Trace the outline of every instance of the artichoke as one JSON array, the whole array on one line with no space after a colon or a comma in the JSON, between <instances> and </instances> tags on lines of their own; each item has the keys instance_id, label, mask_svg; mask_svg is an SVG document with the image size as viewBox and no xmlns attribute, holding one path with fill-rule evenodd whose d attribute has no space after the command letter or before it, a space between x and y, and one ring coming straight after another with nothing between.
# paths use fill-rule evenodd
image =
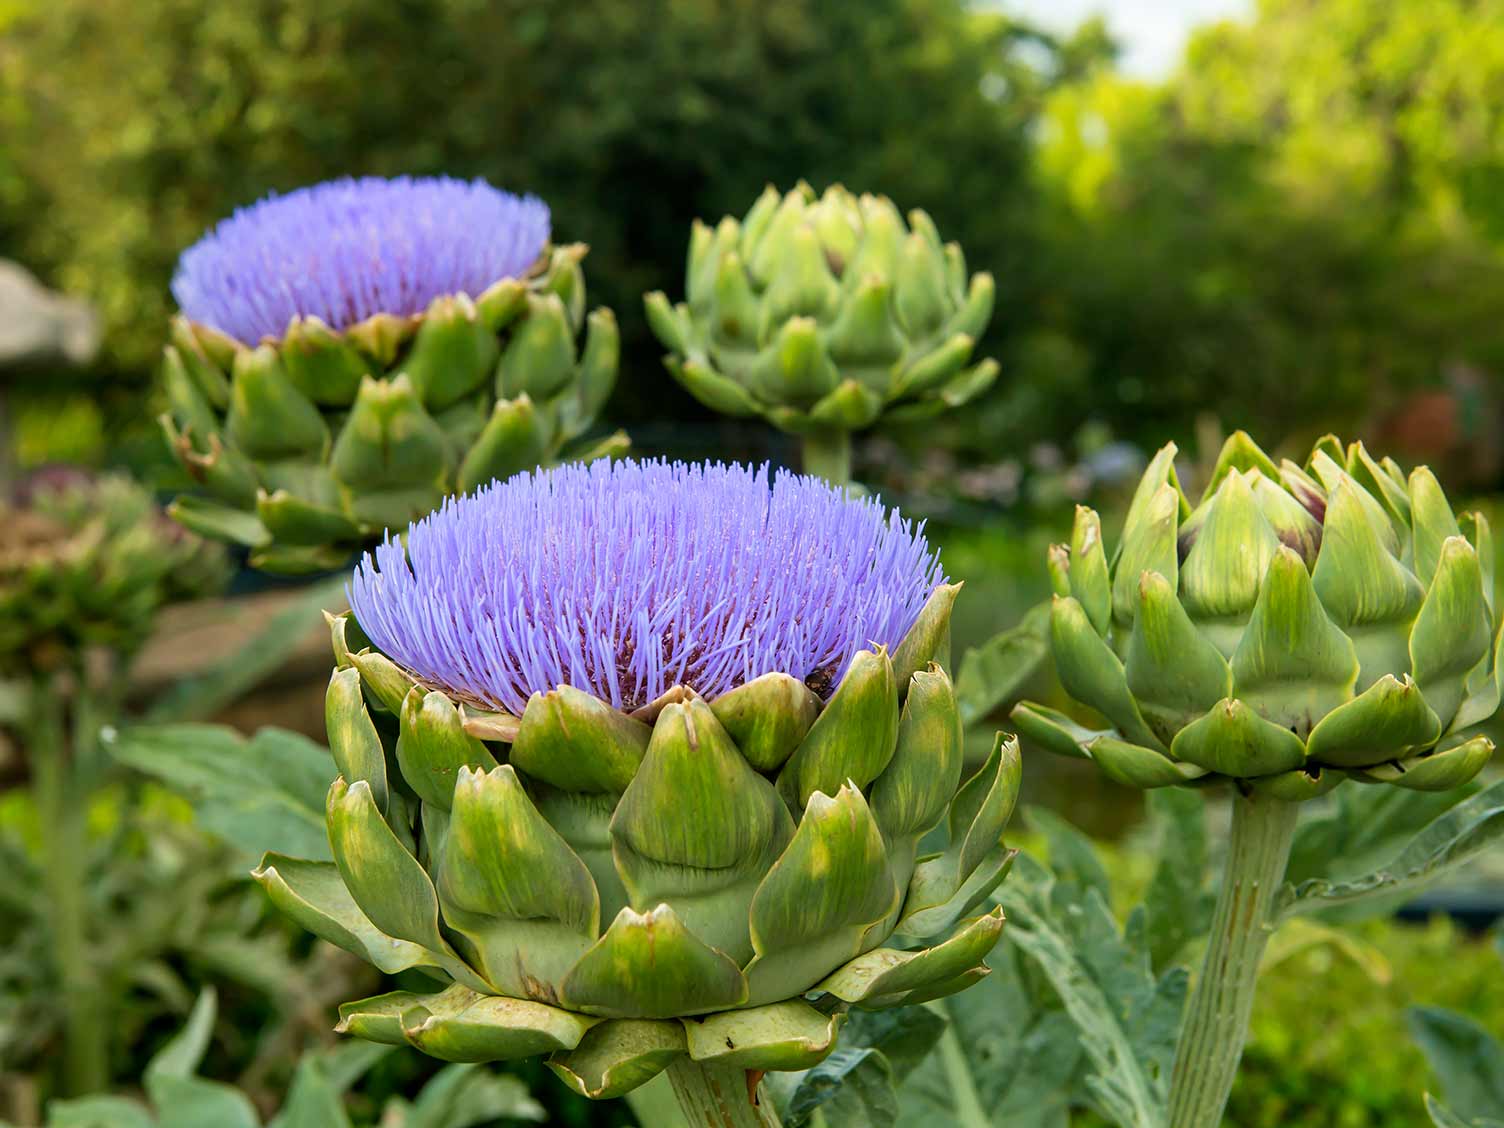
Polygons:
<instances>
[{"instance_id":1,"label":"artichoke","mask_svg":"<svg viewBox=\"0 0 1504 1128\"><path fill-rule=\"evenodd\" d=\"M220 589L228 578L228 563L223 547L204 541L167 520L147 490L119 475L96 477L75 470L47 470L23 481L10 501L0 500L0 674L33 675L76 664L84 648L98 645L128 655L144 642L157 609L166 602L208 595Z\"/></svg>"},{"instance_id":2,"label":"artichoke","mask_svg":"<svg viewBox=\"0 0 1504 1128\"><path fill-rule=\"evenodd\" d=\"M650 325L671 354L665 359L670 372L705 406L735 416L759 415L782 429L808 436L839 437L870 426L883 416L893 420L923 418L971 400L994 381L998 367L992 360L970 365L974 344L989 322L995 297L991 274L968 275L961 247L943 243L928 214L911 211L908 226L890 199L871 195L854 196L838 184L819 197L803 182L784 196L770 185L741 222L727 216L713 229L696 220L691 236L686 283L687 302L672 306L660 291L645 297Z\"/></svg>"},{"instance_id":3,"label":"artichoke","mask_svg":"<svg viewBox=\"0 0 1504 1128\"><path fill-rule=\"evenodd\" d=\"M956 697L940 658L955 592L912 527L817 480L730 467L600 463L523 475L452 503L361 562L350 587L353 614L331 619L336 664L327 695L328 736L339 774L327 796L332 864L269 854L256 874L275 902L309 929L392 973L414 967L440 982L431 993L399 991L343 1005L340 1030L462 1062L542 1055L571 1088L590 1097L618 1096L677 1064L740 1073L808 1068L830 1052L848 1007L887 1008L955 992L982 977L1003 916L977 908L1005 874L1013 854L1000 840L1018 792L1017 744L999 739L987 761L964 781ZM943 818L950 844L920 856L920 838Z\"/></svg>"},{"instance_id":4,"label":"artichoke","mask_svg":"<svg viewBox=\"0 0 1504 1128\"><path fill-rule=\"evenodd\" d=\"M1423 790L1449 790L1470 781L1490 758L1494 745L1473 729L1494 714L1500 702L1499 618L1493 588L1494 548L1487 520L1477 512L1455 517L1435 476L1423 466L1406 475L1394 461L1327 437L1317 443L1305 465L1273 461L1241 431L1226 441L1200 502L1193 508L1179 489L1172 443L1154 457L1132 499L1122 537L1109 562L1096 512L1078 507L1071 544L1051 549L1050 568L1056 590L1049 628L1056 666L1065 691L1106 718L1110 728L1092 729L1038 704L1022 703L1012 715L1020 733L1057 752L1088 757L1119 782L1143 788L1234 779L1247 790L1294 801L1319 796L1347 778Z\"/></svg>"},{"instance_id":5,"label":"artichoke","mask_svg":"<svg viewBox=\"0 0 1504 1128\"><path fill-rule=\"evenodd\" d=\"M355 551L432 509L449 495L560 457L593 458L625 448L620 433L594 446L577 443L612 391L620 343L613 314L602 307L585 318L584 245L549 246L549 210L537 199L512 197L477 181L369 179L331 182L262 202L231 217L183 255L173 285L182 313L173 320L160 374L170 409L160 419L176 460L209 495L181 497L172 511L189 529L250 547L252 564L271 572L306 572L338 567ZM589 323L583 349L575 342L583 323Z\"/></svg>"}]
</instances>

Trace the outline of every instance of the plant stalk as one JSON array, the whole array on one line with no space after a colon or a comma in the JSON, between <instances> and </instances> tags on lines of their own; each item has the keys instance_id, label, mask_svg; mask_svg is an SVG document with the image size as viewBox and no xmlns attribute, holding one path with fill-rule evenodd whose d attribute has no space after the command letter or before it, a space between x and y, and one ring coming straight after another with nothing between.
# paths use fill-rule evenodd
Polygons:
<instances>
[{"instance_id":1,"label":"plant stalk","mask_svg":"<svg viewBox=\"0 0 1504 1128\"><path fill-rule=\"evenodd\" d=\"M807 434L803 437L802 454L802 468L806 474L818 476L837 486L845 486L850 482L852 446L850 432L842 429L829 429Z\"/></svg>"},{"instance_id":2,"label":"plant stalk","mask_svg":"<svg viewBox=\"0 0 1504 1128\"><path fill-rule=\"evenodd\" d=\"M1219 1128L1233 1086L1247 1036L1261 959L1273 928L1269 908L1284 876L1298 814L1298 805L1266 797L1234 795L1229 850L1214 915L1209 946L1189 1003L1177 1046L1169 1103L1169 1128Z\"/></svg>"},{"instance_id":3,"label":"plant stalk","mask_svg":"<svg viewBox=\"0 0 1504 1128\"><path fill-rule=\"evenodd\" d=\"M781 1128L781 1124L769 1098L761 1092L758 1076L735 1066L720 1066L697 1062L684 1055L667 1068L667 1074L687 1123L692 1128Z\"/></svg>"},{"instance_id":4,"label":"plant stalk","mask_svg":"<svg viewBox=\"0 0 1504 1128\"><path fill-rule=\"evenodd\" d=\"M99 1013L99 989L87 945L85 896L86 884L88 788L79 786L78 744L83 738L75 726L73 748L65 737L59 690L50 679L40 679L35 686L27 753L32 777L33 797L39 820L43 876L53 963L63 1003L63 1053L61 1065L61 1094L68 1097L98 1092L108 1085L108 1027ZM80 720L89 715L82 687L78 688Z\"/></svg>"}]
</instances>

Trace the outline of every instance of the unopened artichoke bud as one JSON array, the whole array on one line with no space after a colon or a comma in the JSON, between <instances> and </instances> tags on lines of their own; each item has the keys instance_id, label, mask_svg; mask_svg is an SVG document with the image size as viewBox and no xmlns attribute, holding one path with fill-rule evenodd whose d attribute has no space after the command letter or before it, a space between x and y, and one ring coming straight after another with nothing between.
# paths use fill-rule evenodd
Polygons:
<instances>
[{"instance_id":1,"label":"unopened artichoke bud","mask_svg":"<svg viewBox=\"0 0 1504 1128\"><path fill-rule=\"evenodd\" d=\"M539 465L617 455L626 449L625 435L586 439L615 382L619 355L618 329L610 309L585 314L584 245L551 245L549 209L536 198L511 196L476 180L367 178L329 182L265 200L230 217L182 255L172 287L182 312L172 322L160 374L169 410L160 419L172 453L203 492L177 499L173 516L204 536L248 546L253 565L271 572L309 572L339 567L355 552L439 506L446 497Z\"/></svg>"},{"instance_id":2,"label":"unopened artichoke bud","mask_svg":"<svg viewBox=\"0 0 1504 1128\"><path fill-rule=\"evenodd\" d=\"M968 276L960 246L942 243L931 219L923 211L912 212L907 223L890 200L876 195L855 196L837 184L819 196L805 183L782 196L770 185L742 222L728 217L713 229L697 221L692 232L684 302L672 306L661 291L645 298L650 324L669 352L666 362L673 375L706 406L731 415L760 415L782 429L804 434L865 429L881 418L921 418L966 403L993 383L998 368L991 359L972 364L973 347L990 320L994 299L994 280L986 272Z\"/></svg>"},{"instance_id":3,"label":"unopened artichoke bud","mask_svg":"<svg viewBox=\"0 0 1504 1128\"><path fill-rule=\"evenodd\" d=\"M1499 615L1494 605L1492 536L1482 514L1455 516L1432 472L1422 465L1406 475L1396 463L1329 437L1318 442L1304 465L1274 461L1240 431L1225 443L1203 496L1193 506L1180 489L1171 443L1153 459L1131 502L1120 540L1108 554L1095 512L1079 508L1072 544L1051 550L1054 602L1050 629L1057 671L1068 694L1105 717L1108 727L1096 730L1042 706L1024 702L1013 715L1020 732L1053 750L1094 759L1109 776L1131 786L1201 785L1223 779L1292 801L1316 797L1347 779L1424 790L1447 790L1468 782L1487 764L1494 746L1474 730L1498 709L1504 682Z\"/></svg>"},{"instance_id":4,"label":"unopened artichoke bud","mask_svg":"<svg viewBox=\"0 0 1504 1128\"><path fill-rule=\"evenodd\" d=\"M329 791L330 864L268 855L258 875L277 904L314 932L391 972L416 967L448 984L430 994L398 992L344 1005L341 1030L462 1062L542 1055L571 1087L592 1098L619 1096L681 1060L759 1071L808 1069L831 1052L848 1009L900 1006L956 991L983 977L1003 917L984 903L1013 858L1002 838L1018 792L1018 745L1001 739L981 769L965 773L956 693L939 658L955 593L923 538L895 513L815 479L732 466L603 462L520 474L448 505L363 557L350 582L353 615L331 619L337 662L327 701L328 734L340 775ZM919 840L943 822L951 843L941 854L920 855Z\"/></svg>"},{"instance_id":5,"label":"unopened artichoke bud","mask_svg":"<svg viewBox=\"0 0 1504 1128\"><path fill-rule=\"evenodd\" d=\"M9 497L0 496L0 674L36 675L77 664L81 651L95 645L124 654L132 653L148 636L154 614L166 603L215 594L229 578L228 560L223 547L205 541L168 520L147 490L120 475L94 476L75 469L42 470L22 481Z\"/></svg>"}]
</instances>

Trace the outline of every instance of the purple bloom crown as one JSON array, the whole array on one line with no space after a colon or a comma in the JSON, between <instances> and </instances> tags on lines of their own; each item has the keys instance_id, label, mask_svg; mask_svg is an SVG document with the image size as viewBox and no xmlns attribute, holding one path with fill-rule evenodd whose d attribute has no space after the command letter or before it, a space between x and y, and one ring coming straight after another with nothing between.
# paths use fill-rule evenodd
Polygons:
<instances>
[{"instance_id":1,"label":"purple bloom crown","mask_svg":"<svg viewBox=\"0 0 1504 1128\"><path fill-rule=\"evenodd\" d=\"M501 192L480 180L343 178L267 198L235 212L182 254L171 286L183 314L248 344L282 336L293 316L316 316L338 330L380 313L404 316L422 312L436 296L460 293L475 296L499 280L520 275L534 263L550 238L550 212L541 200Z\"/></svg>"},{"instance_id":2,"label":"purple bloom crown","mask_svg":"<svg viewBox=\"0 0 1504 1128\"><path fill-rule=\"evenodd\" d=\"M919 528L874 499L852 499L820 479L738 465L603 461L517 475L455 500L411 526L405 545L390 538L357 565L347 592L357 621L376 646L422 681L480 706L520 714L531 694L568 684L628 711L683 683L708 699L769 671L787 672L828 694L859 650L878 644L897 646L944 575Z\"/></svg>"}]
</instances>

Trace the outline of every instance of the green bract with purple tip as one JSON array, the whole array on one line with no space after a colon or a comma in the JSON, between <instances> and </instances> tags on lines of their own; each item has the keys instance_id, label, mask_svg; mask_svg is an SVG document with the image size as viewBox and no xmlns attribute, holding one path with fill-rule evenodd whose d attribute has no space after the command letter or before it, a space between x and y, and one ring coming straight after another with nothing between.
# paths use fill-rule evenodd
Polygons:
<instances>
[{"instance_id":1,"label":"green bract with purple tip","mask_svg":"<svg viewBox=\"0 0 1504 1128\"><path fill-rule=\"evenodd\" d=\"M253 564L271 572L326 570L441 504L445 497L541 464L621 452L627 441L619 434L593 446L581 442L614 385L620 347L615 319L605 308L585 316L584 245L551 246L549 210L541 201L447 178L343 179L267 199L234 214L183 254L172 287L183 312L173 320L160 375L170 409L160 418L170 447L202 492L178 499L173 515L196 532L249 547Z\"/></svg>"},{"instance_id":2,"label":"green bract with purple tip","mask_svg":"<svg viewBox=\"0 0 1504 1128\"><path fill-rule=\"evenodd\" d=\"M269 855L257 875L277 903L306 927L391 972L418 967L446 985L430 994L399 992L343 1006L342 1030L458 1061L542 1055L577 1092L615 1097L665 1070L727 1071L745 1092L745 1073L809 1068L831 1051L847 1008L899 1006L959 990L983 976L1003 918L980 908L1013 856L1002 840L1020 780L1017 745L999 739L986 763L963 781L961 726L945 658L954 595L921 533L876 501L854 499L817 480L736 466L614 463L525 474L451 504L363 560L350 585L355 616L332 619L337 666L326 698L329 742L340 773L328 796L332 864ZM943 820L950 834L943 852L919 856L919 839Z\"/></svg>"}]
</instances>

